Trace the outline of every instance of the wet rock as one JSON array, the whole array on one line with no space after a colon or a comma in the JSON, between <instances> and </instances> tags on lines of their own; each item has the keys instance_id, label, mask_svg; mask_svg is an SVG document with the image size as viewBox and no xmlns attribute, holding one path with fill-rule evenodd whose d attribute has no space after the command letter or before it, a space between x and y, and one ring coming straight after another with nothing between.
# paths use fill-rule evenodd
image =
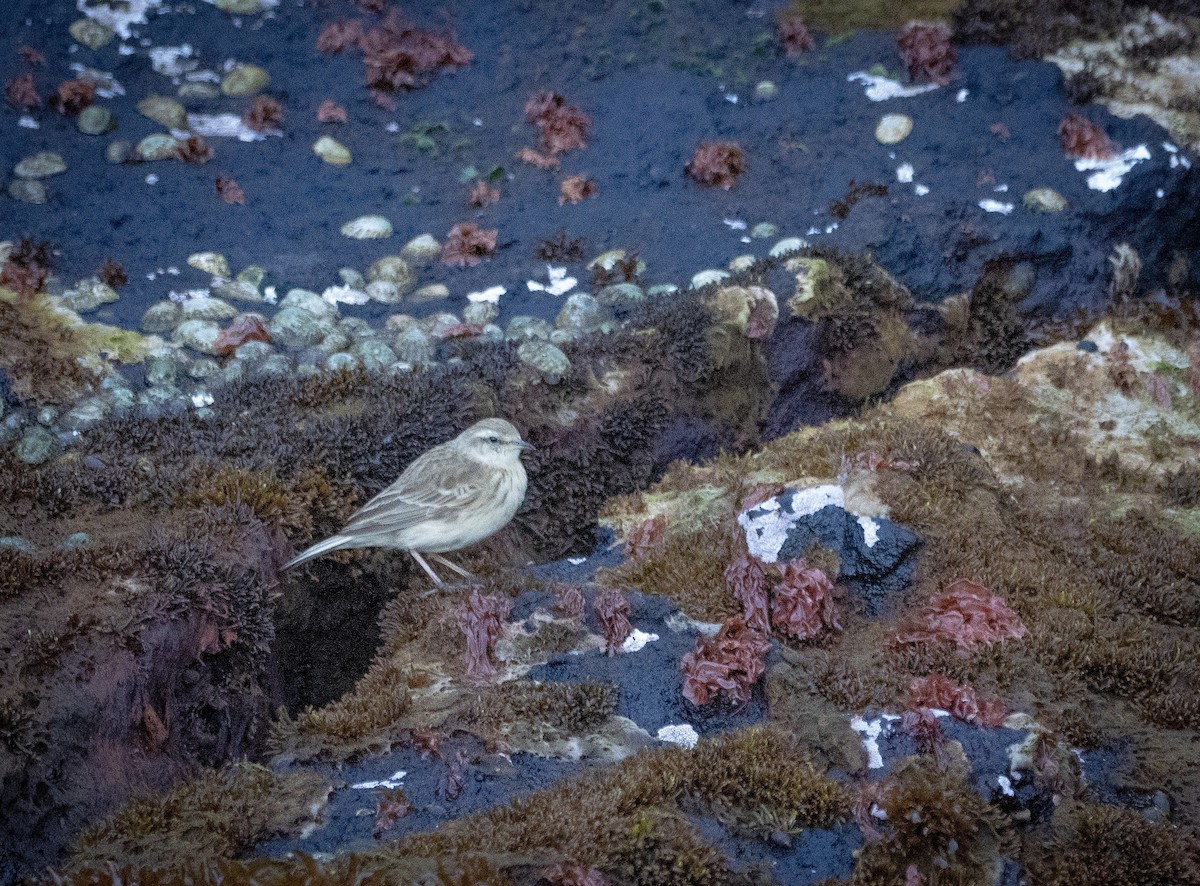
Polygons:
<instances>
[{"instance_id":1,"label":"wet rock","mask_svg":"<svg viewBox=\"0 0 1200 886\"><path fill-rule=\"evenodd\" d=\"M411 366L424 365L432 363L435 355L435 344L431 336L418 326L414 325L401 332L397 337L394 350L398 361L402 362Z\"/></svg>"},{"instance_id":2,"label":"wet rock","mask_svg":"<svg viewBox=\"0 0 1200 886\"><path fill-rule=\"evenodd\" d=\"M325 337L328 329L323 320L310 311L299 307L284 307L271 318L269 329L273 341L286 350L298 350L315 345Z\"/></svg>"},{"instance_id":3,"label":"wet rock","mask_svg":"<svg viewBox=\"0 0 1200 886\"><path fill-rule=\"evenodd\" d=\"M42 182L34 180L16 179L8 183L7 192L10 197L21 202L37 205L45 204L48 200L47 190Z\"/></svg>"},{"instance_id":4,"label":"wet rock","mask_svg":"<svg viewBox=\"0 0 1200 886\"><path fill-rule=\"evenodd\" d=\"M444 300L450 296L449 289L443 284L435 283L423 286L415 290L405 299L408 303L416 305L422 304L434 301Z\"/></svg>"},{"instance_id":5,"label":"wet rock","mask_svg":"<svg viewBox=\"0 0 1200 886\"><path fill-rule=\"evenodd\" d=\"M313 151L325 162L331 165L340 166L349 165L352 161L352 155L347 147L332 137L325 135L317 139L313 145Z\"/></svg>"},{"instance_id":6,"label":"wet rock","mask_svg":"<svg viewBox=\"0 0 1200 886\"><path fill-rule=\"evenodd\" d=\"M1029 190L1023 195L1022 202L1025 207L1036 212L1049 213L1055 213L1063 211L1068 205L1067 201L1058 191L1048 187L1040 187Z\"/></svg>"},{"instance_id":7,"label":"wet rock","mask_svg":"<svg viewBox=\"0 0 1200 886\"><path fill-rule=\"evenodd\" d=\"M17 458L26 463L35 465L45 463L58 449L58 443L55 435L45 428L35 425L27 429L16 444L15 451Z\"/></svg>"},{"instance_id":8,"label":"wet rock","mask_svg":"<svg viewBox=\"0 0 1200 886\"><path fill-rule=\"evenodd\" d=\"M187 368L187 373L189 377L198 380L202 380L211 378L221 372L221 364L215 360L207 358L201 358L193 361Z\"/></svg>"},{"instance_id":9,"label":"wet rock","mask_svg":"<svg viewBox=\"0 0 1200 886\"><path fill-rule=\"evenodd\" d=\"M366 279L370 282L384 281L394 284L399 293L403 294L415 286L417 277L407 260L399 256L385 256L374 262L367 271Z\"/></svg>"},{"instance_id":10,"label":"wet rock","mask_svg":"<svg viewBox=\"0 0 1200 886\"><path fill-rule=\"evenodd\" d=\"M114 289L98 279L93 277L80 280L74 289L68 290L62 297L65 306L79 313L84 313L94 310L102 305L118 301L119 295Z\"/></svg>"},{"instance_id":11,"label":"wet rock","mask_svg":"<svg viewBox=\"0 0 1200 886\"><path fill-rule=\"evenodd\" d=\"M105 46L112 41L115 35L113 29L102 23L90 18L82 18L72 23L68 30L73 39L82 45L92 50L97 50Z\"/></svg>"},{"instance_id":12,"label":"wet rock","mask_svg":"<svg viewBox=\"0 0 1200 886\"><path fill-rule=\"evenodd\" d=\"M52 151L42 151L21 159L14 168L14 174L17 178L30 180L47 178L67 171L67 165L60 155Z\"/></svg>"},{"instance_id":13,"label":"wet rock","mask_svg":"<svg viewBox=\"0 0 1200 886\"><path fill-rule=\"evenodd\" d=\"M627 256L626 251L622 249L613 249L600 254L586 265L589 270L600 269L611 272L616 270L618 263L625 260ZM642 276L646 270L646 263L639 259L636 263L634 271L637 276Z\"/></svg>"},{"instance_id":14,"label":"wet rock","mask_svg":"<svg viewBox=\"0 0 1200 886\"><path fill-rule=\"evenodd\" d=\"M356 342L350 352L357 357L367 370L382 371L396 361L396 355L392 348L376 339L369 339Z\"/></svg>"},{"instance_id":15,"label":"wet rock","mask_svg":"<svg viewBox=\"0 0 1200 886\"><path fill-rule=\"evenodd\" d=\"M499 315L498 305L488 302L475 302L467 305L463 311L463 322L485 326L493 322Z\"/></svg>"},{"instance_id":16,"label":"wet rock","mask_svg":"<svg viewBox=\"0 0 1200 886\"><path fill-rule=\"evenodd\" d=\"M393 231L392 223L386 218L378 215L365 215L345 223L340 230L342 235L354 239L383 239L391 236Z\"/></svg>"},{"instance_id":17,"label":"wet rock","mask_svg":"<svg viewBox=\"0 0 1200 886\"><path fill-rule=\"evenodd\" d=\"M757 101L762 102L771 101L778 97L779 90L775 83L769 80L765 80L757 83L754 88L754 97Z\"/></svg>"},{"instance_id":18,"label":"wet rock","mask_svg":"<svg viewBox=\"0 0 1200 886\"><path fill-rule=\"evenodd\" d=\"M600 331L607 331L606 327L611 327L612 317L610 311L599 303L595 297L585 293L577 293L567 298L555 321L556 328L572 335L583 335Z\"/></svg>"},{"instance_id":19,"label":"wet rock","mask_svg":"<svg viewBox=\"0 0 1200 886\"><path fill-rule=\"evenodd\" d=\"M913 127L913 119L905 114L887 114L880 119L875 130L875 136L878 142L885 145L891 145L898 144L911 134Z\"/></svg>"},{"instance_id":20,"label":"wet rock","mask_svg":"<svg viewBox=\"0 0 1200 886\"><path fill-rule=\"evenodd\" d=\"M807 247L809 243L801 237L788 237L780 240L773 246L769 252L770 257L780 257L789 253L794 252Z\"/></svg>"},{"instance_id":21,"label":"wet rock","mask_svg":"<svg viewBox=\"0 0 1200 886\"><path fill-rule=\"evenodd\" d=\"M172 98L151 94L137 103L137 110L141 115L171 130L188 130L187 111L179 101Z\"/></svg>"},{"instance_id":22,"label":"wet rock","mask_svg":"<svg viewBox=\"0 0 1200 886\"><path fill-rule=\"evenodd\" d=\"M459 326L462 322L455 314L447 312L439 312L422 319L421 325L433 338L444 338L449 331Z\"/></svg>"},{"instance_id":23,"label":"wet rock","mask_svg":"<svg viewBox=\"0 0 1200 886\"><path fill-rule=\"evenodd\" d=\"M716 269L705 269L694 274L690 281L690 288L697 289L714 283L718 283L727 279L732 275L727 271Z\"/></svg>"},{"instance_id":24,"label":"wet rock","mask_svg":"<svg viewBox=\"0 0 1200 886\"><path fill-rule=\"evenodd\" d=\"M238 15L250 15L262 12L265 8L261 0L214 0L216 7L225 12Z\"/></svg>"},{"instance_id":25,"label":"wet rock","mask_svg":"<svg viewBox=\"0 0 1200 886\"><path fill-rule=\"evenodd\" d=\"M332 354L327 358L324 364L324 368L329 371L350 370L359 368L359 362L357 357L350 353L342 351Z\"/></svg>"},{"instance_id":26,"label":"wet rock","mask_svg":"<svg viewBox=\"0 0 1200 886\"><path fill-rule=\"evenodd\" d=\"M202 319L192 319L183 321L172 333L172 339L202 353L213 355L217 355L217 341L220 331L218 323L212 320Z\"/></svg>"},{"instance_id":27,"label":"wet rock","mask_svg":"<svg viewBox=\"0 0 1200 886\"><path fill-rule=\"evenodd\" d=\"M546 383L552 385L558 384L570 371L571 366L569 360L561 350L549 342L538 340L528 340L518 347L518 359L535 369Z\"/></svg>"},{"instance_id":28,"label":"wet rock","mask_svg":"<svg viewBox=\"0 0 1200 886\"><path fill-rule=\"evenodd\" d=\"M352 342L351 336L339 328L328 333L320 342L318 346L319 350L327 354L350 349Z\"/></svg>"},{"instance_id":29,"label":"wet rock","mask_svg":"<svg viewBox=\"0 0 1200 886\"><path fill-rule=\"evenodd\" d=\"M182 303L182 316L184 320L212 320L217 321L229 319L237 315L238 311L234 306L220 299L207 296L202 296L189 299Z\"/></svg>"},{"instance_id":30,"label":"wet rock","mask_svg":"<svg viewBox=\"0 0 1200 886\"><path fill-rule=\"evenodd\" d=\"M140 140L136 148L137 156L146 161L154 161L170 159L174 156L174 152L178 142L172 135L157 133L147 136Z\"/></svg>"},{"instance_id":31,"label":"wet rock","mask_svg":"<svg viewBox=\"0 0 1200 886\"><path fill-rule=\"evenodd\" d=\"M165 300L152 305L143 313L140 323L140 328L147 333L161 333L168 332L175 328L182 320L182 308L177 302Z\"/></svg>"},{"instance_id":32,"label":"wet rock","mask_svg":"<svg viewBox=\"0 0 1200 886\"><path fill-rule=\"evenodd\" d=\"M279 303L279 309L298 308L320 319L331 323L336 321L338 314L336 307L326 301L317 293L307 290L296 288L289 291Z\"/></svg>"},{"instance_id":33,"label":"wet rock","mask_svg":"<svg viewBox=\"0 0 1200 886\"><path fill-rule=\"evenodd\" d=\"M521 315L512 318L509 322L505 335L505 339L521 341L528 339L535 339L548 340L554 330L547 321L536 317Z\"/></svg>"},{"instance_id":34,"label":"wet rock","mask_svg":"<svg viewBox=\"0 0 1200 886\"><path fill-rule=\"evenodd\" d=\"M116 125L111 111L101 105L91 105L83 110L76 119L76 125L79 131L85 134L96 136L109 132Z\"/></svg>"},{"instance_id":35,"label":"wet rock","mask_svg":"<svg viewBox=\"0 0 1200 886\"><path fill-rule=\"evenodd\" d=\"M257 368L258 373L263 375L284 376L290 374L292 367L291 362L287 356L282 354L273 354L261 362Z\"/></svg>"},{"instance_id":36,"label":"wet rock","mask_svg":"<svg viewBox=\"0 0 1200 886\"><path fill-rule=\"evenodd\" d=\"M733 273L740 273L748 270L754 266L757 261L756 257L749 254L744 254L735 257L729 262L728 267L729 271Z\"/></svg>"},{"instance_id":37,"label":"wet rock","mask_svg":"<svg viewBox=\"0 0 1200 886\"><path fill-rule=\"evenodd\" d=\"M111 142L105 149L105 158L107 162L114 164L119 164L124 163L126 159L130 154L133 149L132 143L127 140L122 139Z\"/></svg>"},{"instance_id":38,"label":"wet rock","mask_svg":"<svg viewBox=\"0 0 1200 886\"><path fill-rule=\"evenodd\" d=\"M220 89L225 96L249 96L255 94L265 87L270 80L270 75L266 70L256 65L244 63L237 63L221 78Z\"/></svg>"},{"instance_id":39,"label":"wet rock","mask_svg":"<svg viewBox=\"0 0 1200 886\"><path fill-rule=\"evenodd\" d=\"M769 222L759 222L753 226L750 232L750 236L754 239L767 239L778 235L778 226Z\"/></svg>"},{"instance_id":40,"label":"wet rock","mask_svg":"<svg viewBox=\"0 0 1200 886\"><path fill-rule=\"evenodd\" d=\"M395 283L385 280L377 280L367 284L365 290L369 300L384 304L396 304L403 300L403 296Z\"/></svg>"},{"instance_id":41,"label":"wet rock","mask_svg":"<svg viewBox=\"0 0 1200 886\"><path fill-rule=\"evenodd\" d=\"M172 357L165 355L152 357L145 362L146 382L151 385L175 385L177 370L177 363Z\"/></svg>"},{"instance_id":42,"label":"wet rock","mask_svg":"<svg viewBox=\"0 0 1200 886\"><path fill-rule=\"evenodd\" d=\"M181 84L177 92L177 97L182 101L193 103L209 102L221 98L221 93L218 87L210 83L189 81Z\"/></svg>"},{"instance_id":43,"label":"wet rock","mask_svg":"<svg viewBox=\"0 0 1200 886\"><path fill-rule=\"evenodd\" d=\"M61 426L68 430L81 431L96 424L107 416L111 409L110 405L103 399L99 397L92 397L78 404L66 412L61 421Z\"/></svg>"},{"instance_id":44,"label":"wet rock","mask_svg":"<svg viewBox=\"0 0 1200 886\"><path fill-rule=\"evenodd\" d=\"M431 234L425 233L413 238L401 249L400 256L414 267L423 267L435 264L440 260L441 252L441 245Z\"/></svg>"},{"instance_id":45,"label":"wet rock","mask_svg":"<svg viewBox=\"0 0 1200 886\"><path fill-rule=\"evenodd\" d=\"M595 297L600 304L609 307L627 307L635 305L643 301L646 297L643 289L638 285L631 283L621 283L605 287L596 292Z\"/></svg>"},{"instance_id":46,"label":"wet rock","mask_svg":"<svg viewBox=\"0 0 1200 886\"><path fill-rule=\"evenodd\" d=\"M188 256L187 263L190 267L200 270L213 276L228 279L232 274L226 257L220 253L210 251L194 253Z\"/></svg>"},{"instance_id":47,"label":"wet rock","mask_svg":"<svg viewBox=\"0 0 1200 886\"><path fill-rule=\"evenodd\" d=\"M237 347L234 351L234 357L245 362L256 362L265 359L272 354L273 350L271 345L262 341L253 340L247 341Z\"/></svg>"}]
</instances>

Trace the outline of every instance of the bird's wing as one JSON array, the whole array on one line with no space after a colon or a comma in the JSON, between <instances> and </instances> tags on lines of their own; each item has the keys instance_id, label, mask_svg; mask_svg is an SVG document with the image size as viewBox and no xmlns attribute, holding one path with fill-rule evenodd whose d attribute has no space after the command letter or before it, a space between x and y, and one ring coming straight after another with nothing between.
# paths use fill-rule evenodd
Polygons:
<instances>
[{"instance_id":1,"label":"bird's wing","mask_svg":"<svg viewBox=\"0 0 1200 886\"><path fill-rule=\"evenodd\" d=\"M456 451L435 447L412 462L396 481L377 495L352 516L339 535L371 535L401 531L426 520L435 519L455 519L479 504L484 484L480 466L473 464Z\"/></svg>"}]
</instances>

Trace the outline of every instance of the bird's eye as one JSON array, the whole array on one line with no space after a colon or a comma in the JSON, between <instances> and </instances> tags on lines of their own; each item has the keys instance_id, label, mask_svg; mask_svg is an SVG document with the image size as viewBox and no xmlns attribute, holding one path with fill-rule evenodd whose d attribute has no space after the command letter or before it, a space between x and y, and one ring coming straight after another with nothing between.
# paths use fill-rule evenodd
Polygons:
<instances>
[{"instance_id":1,"label":"bird's eye","mask_svg":"<svg viewBox=\"0 0 1200 886\"><path fill-rule=\"evenodd\" d=\"M488 438L488 442L495 444L500 442L499 438L493 435Z\"/></svg>"}]
</instances>

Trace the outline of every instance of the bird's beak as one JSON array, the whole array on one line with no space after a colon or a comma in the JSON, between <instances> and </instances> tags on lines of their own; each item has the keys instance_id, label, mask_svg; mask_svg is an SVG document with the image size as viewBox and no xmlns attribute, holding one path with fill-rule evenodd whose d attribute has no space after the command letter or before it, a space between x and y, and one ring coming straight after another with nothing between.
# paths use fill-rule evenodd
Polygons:
<instances>
[{"instance_id":1,"label":"bird's beak","mask_svg":"<svg viewBox=\"0 0 1200 886\"><path fill-rule=\"evenodd\" d=\"M536 447L524 440L518 440L516 444L520 450L535 451Z\"/></svg>"}]
</instances>

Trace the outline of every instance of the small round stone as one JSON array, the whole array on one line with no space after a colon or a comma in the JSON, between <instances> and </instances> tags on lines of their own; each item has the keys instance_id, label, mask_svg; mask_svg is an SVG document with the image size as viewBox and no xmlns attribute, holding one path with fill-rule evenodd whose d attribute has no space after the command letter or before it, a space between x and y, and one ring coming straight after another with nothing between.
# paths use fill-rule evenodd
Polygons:
<instances>
[{"instance_id":1,"label":"small round stone","mask_svg":"<svg viewBox=\"0 0 1200 886\"><path fill-rule=\"evenodd\" d=\"M63 301L65 305L78 313L84 313L94 310L102 305L118 301L119 295L114 289L98 279L93 277L80 280L74 289L70 290L63 294Z\"/></svg>"},{"instance_id":2,"label":"small round stone","mask_svg":"<svg viewBox=\"0 0 1200 886\"><path fill-rule=\"evenodd\" d=\"M396 354L388 345L376 339L369 339L356 342L351 351L361 362L366 369L374 371L382 371L396 361Z\"/></svg>"},{"instance_id":3,"label":"small round stone","mask_svg":"<svg viewBox=\"0 0 1200 886\"><path fill-rule=\"evenodd\" d=\"M138 144L136 150L138 156L147 161L154 161L173 158L175 149L178 143L174 137L167 134L157 133L144 137Z\"/></svg>"},{"instance_id":4,"label":"small round stone","mask_svg":"<svg viewBox=\"0 0 1200 886\"><path fill-rule=\"evenodd\" d=\"M435 355L435 345L431 336L418 326L411 326L400 333L397 337L394 350L398 361L414 366L432 363Z\"/></svg>"},{"instance_id":5,"label":"small round stone","mask_svg":"<svg viewBox=\"0 0 1200 886\"><path fill-rule=\"evenodd\" d=\"M765 102L773 100L778 97L779 90L774 82L767 80L756 83L754 90L754 97L759 101Z\"/></svg>"},{"instance_id":6,"label":"small round stone","mask_svg":"<svg viewBox=\"0 0 1200 886\"><path fill-rule=\"evenodd\" d=\"M782 239L775 244L768 253L772 257L780 257L796 251L800 250L809 246L809 242L799 237L789 237Z\"/></svg>"},{"instance_id":7,"label":"small round stone","mask_svg":"<svg viewBox=\"0 0 1200 886\"><path fill-rule=\"evenodd\" d=\"M412 304L420 304L442 300L449 298L450 294L449 289L443 284L435 283L423 286L417 289L410 294L406 300Z\"/></svg>"},{"instance_id":8,"label":"small round stone","mask_svg":"<svg viewBox=\"0 0 1200 886\"><path fill-rule=\"evenodd\" d=\"M217 355L216 341L220 331L219 325L215 321L200 319L186 320L175 329L172 335L173 340L177 341L199 352L211 355Z\"/></svg>"},{"instance_id":9,"label":"small round stone","mask_svg":"<svg viewBox=\"0 0 1200 886\"><path fill-rule=\"evenodd\" d=\"M639 303L645 299L645 291L639 286L632 283L621 283L604 287L596 292L595 297L600 304L612 307L621 306L631 306Z\"/></svg>"},{"instance_id":10,"label":"small round stone","mask_svg":"<svg viewBox=\"0 0 1200 886\"><path fill-rule=\"evenodd\" d=\"M412 239L401 248L400 256L412 265L418 267L430 266L440 260L441 252L441 247L437 240L430 233L424 233Z\"/></svg>"},{"instance_id":11,"label":"small round stone","mask_svg":"<svg viewBox=\"0 0 1200 886\"><path fill-rule=\"evenodd\" d=\"M338 314L337 308L325 300L317 293L307 290L296 288L290 290L279 303L279 309L297 308L330 323L334 322Z\"/></svg>"},{"instance_id":12,"label":"small round stone","mask_svg":"<svg viewBox=\"0 0 1200 886\"><path fill-rule=\"evenodd\" d=\"M211 320L218 321L230 319L238 314L238 310L230 304L220 299L206 296L202 296L189 299L182 303L182 316L184 320Z\"/></svg>"},{"instance_id":13,"label":"small round stone","mask_svg":"<svg viewBox=\"0 0 1200 886\"><path fill-rule=\"evenodd\" d=\"M81 431L101 421L110 412L110 406L105 400L99 397L91 397L73 407L64 415L61 423L63 427L70 430Z\"/></svg>"},{"instance_id":14,"label":"small round stone","mask_svg":"<svg viewBox=\"0 0 1200 886\"><path fill-rule=\"evenodd\" d=\"M32 204L45 204L48 200L48 195L45 186L41 181L20 179L15 179L7 186L7 192L10 197L21 202Z\"/></svg>"},{"instance_id":15,"label":"small round stone","mask_svg":"<svg viewBox=\"0 0 1200 886\"><path fill-rule=\"evenodd\" d=\"M325 368L330 371L347 370L357 369L359 366L359 360L352 354L344 351L331 354L326 360L324 364Z\"/></svg>"},{"instance_id":16,"label":"small round stone","mask_svg":"<svg viewBox=\"0 0 1200 886\"><path fill-rule=\"evenodd\" d=\"M111 42L115 35L113 29L91 18L82 18L72 23L69 27L69 32L74 40L92 50L97 50Z\"/></svg>"},{"instance_id":17,"label":"small round stone","mask_svg":"<svg viewBox=\"0 0 1200 886\"><path fill-rule=\"evenodd\" d=\"M371 282L383 280L395 283L400 289L410 289L415 282L416 276L406 260L399 256L384 256L373 263L368 269L366 279Z\"/></svg>"},{"instance_id":18,"label":"small round stone","mask_svg":"<svg viewBox=\"0 0 1200 886\"><path fill-rule=\"evenodd\" d=\"M913 130L913 119L906 114L887 114L880 119L875 130L875 137L881 144L888 145L898 144L906 138Z\"/></svg>"},{"instance_id":19,"label":"small round stone","mask_svg":"<svg viewBox=\"0 0 1200 886\"><path fill-rule=\"evenodd\" d=\"M42 151L24 158L14 166L14 174L17 178L30 180L47 178L67 171L67 165L59 153L51 151Z\"/></svg>"},{"instance_id":20,"label":"small round stone","mask_svg":"<svg viewBox=\"0 0 1200 886\"><path fill-rule=\"evenodd\" d=\"M691 279L690 288L696 289L728 279L730 275L728 271L717 269L708 269L697 272Z\"/></svg>"},{"instance_id":21,"label":"small round stone","mask_svg":"<svg viewBox=\"0 0 1200 886\"><path fill-rule=\"evenodd\" d=\"M269 331L274 342L279 346L287 350L298 350L315 345L323 339L328 331L320 319L312 313L298 307L284 307L273 316L269 325Z\"/></svg>"},{"instance_id":22,"label":"small round stone","mask_svg":"<svg viewBox=\"0 0 1200 886\"><path fill-rule=\"evenodd\" d=\"M550 385L558 384L570 372L571 366L569 360L562 350L547 341L535 340L527 340L519 346L517 354L519 360L535 369L546 383Z\"/></svg>"},{"instance_id":23,"label":"small round stone","mask_svg":"<svg viewBox=\"0 0 1200 886\"><path fill-rule=\"evenodd\" d=\"M731 260L728 266L729 270L734 273L738 273L746 271L753 267L757 259L752 255L740 255Z\"/></svg>"},{"instance_id":24,"label":"small round stone","mask_svg":"<svg viewBox=\"0 0 1200 886\"><path fill-rule=\"evenodd\" d=\"M270 74L264 69L253 64L237 63L221 78L220 87L222 93L227 96L247 96L255 94L265 87L270 79Z\"/></svg>"},{"instance_id":25,"label":"small round stone","mask_svg":"<svg viewBox=\"0 0 1200 886\"><path fill-rule=\"evenodd\" d=\"M146 333L160 333L169 332L177 326L182 318L182 309L177 302L165 300L152 305L143 313L139 327Z\"/></svg>"},{"instance_id":26,"label":"small round stone","mask_svg":"<svg viewBox=\"0 0 1200 886\"><path fill-rule=\"evenodd\" d=\"M778 235L778 226L770 222L759 222L753 226L750 232L750 236L754 239L767 239Z\"/></svg>"},{"instance_id":27,"label":"small round stone","mask_svg":"<svg viewBox=\"0 0 1200 886\"><path fill-rule=\"evenodd\" d=\"M121 139L112 142L105 148L105 158L109 163L116 164L124 163L133 148L132 143L127 140Z\"/></svg>"},{"instance_id":28,"label":"small round stone","mask_svg":"<svg viewBox=\"0 0 1200 886\"><path fill-rule=\"evenodd\" d=\"M377 280L367 284L365 290L370 300L383 304L396 304L403 300L403 296L395 283L387 280Z\"/></svg>"},{"instance_id":29,"label":"small round stone","mask_svg":"<svg viewBox=\"0 0 1200 886\"><path fill-rule=\"evenodd\" d=\"M347 222L340 229L342 235L354 239L383 239L391 236L393 231L391 222L385 217L378 215L364 215Z\"/></svg>"},{"instance_id":30,"label":"small round stone","mask_svg":"<svg viewBox=\"0 0 1200 886\"><path fill-rule=\"evenodd\" d=\"M612 318L608 309L604 307L591 294L579 293L567 298L555 321L555 327L572 335L580 335L602 330L606 323L610 322Z\"/></svg>"},{"instance_id":31,"label":"small round stone","mask_svg":"<svg viewBox=\"0 0 1200 886\"><path fill-rule=\"evenodd\" d=\"M187 114L186 110L180 102L172 98L155 95L150 95L138 102L137 107L138 112L149 119L171 130L183 130L188 128Z\"/></svg>"},{"instance_id":32,"label":"small round stone","mask_svg":"<svg viewBox=\"0 0 1200 886\"><path fill-rule=\"evenodd\" d=\"M91 105L83 110L76 120L76 125L80 132L88 135L99 136L109 131L114 127L113 114L106 108L99 105Z\"/></svg>"},{"instance_id":33,"label":"small round stone","mask_svg":"<svg viewBox=\"0 0 1200 886\"><path fill-rule=\"evenodd\" d=\"M467 323L472 323L485 326L495 320L499 315L499 306L489 302L475 302L467 305L463 310L463 320Z\"/></svg>"},{"instance_id":34,"label":"small round stone","mask_svg":"<svg viewBox=\"0 0 1200 886\"><path fill-rule=\"evenodd\" d=\"M323 135L314 142L313 151L326 163L337 166L349 165L352 161L352 155L348 148L340 142L329 136Z\"/></svg>"},{"instance_id":35,"label":"small round stone","mask_svg":"<svg viewBox=\"0 0 1200 886\"><path fill-rule=\"evenodd\" d=\"M554 330L548 322L540 318L529 316L522 315L511 318L504 336L507 340L541 339L548 340Z\"/></svg>"},{"instance_id":36,"label":"small round stone","mask_svg":"<svg viewBox=\"0 0 1200 886\"><path fill-rule=\"evenodd\" d=\"M350 349L352 341L351 336L342 330L336 329L331 331L322 339L318 345L318 349L324 353L329 354Z\"/></svg>"},{"instance_id":37,"label":"small round stone","mask_svg":"<svg viewBox=\"0 0 1200 886\"><path fill-rule=\"evenodd\" d=\"M259 0L215 0L215 4L218 9L231 14L242 15L250 15L262 12L264 8L263 3Z\"/></svg>"},{"instance_id":38,"label":"small round stone","mask_svg":"<svg viewBox=\"0 0 1200 886\"><path fill-rule=\"evenodd\" d=\"M1022 201L1024 206L1033 211L1045 213L1055 213L1063 211L1069 203L1058 191L1048 187L1039 187L1027 191L1023 196Z\"/></svg>"},{"instance_id":39,"label":"small round stone","mask_svg":"<svg viewBox=\"0 0 1200 886\"><path fill-rule=\"evenodd\" d=\"M44 463L57 451L58 445L55 435L45 428L35 424L25 431L16 445L15 454L23 462L35 465Z\"/></svg>"}]
</instances>

